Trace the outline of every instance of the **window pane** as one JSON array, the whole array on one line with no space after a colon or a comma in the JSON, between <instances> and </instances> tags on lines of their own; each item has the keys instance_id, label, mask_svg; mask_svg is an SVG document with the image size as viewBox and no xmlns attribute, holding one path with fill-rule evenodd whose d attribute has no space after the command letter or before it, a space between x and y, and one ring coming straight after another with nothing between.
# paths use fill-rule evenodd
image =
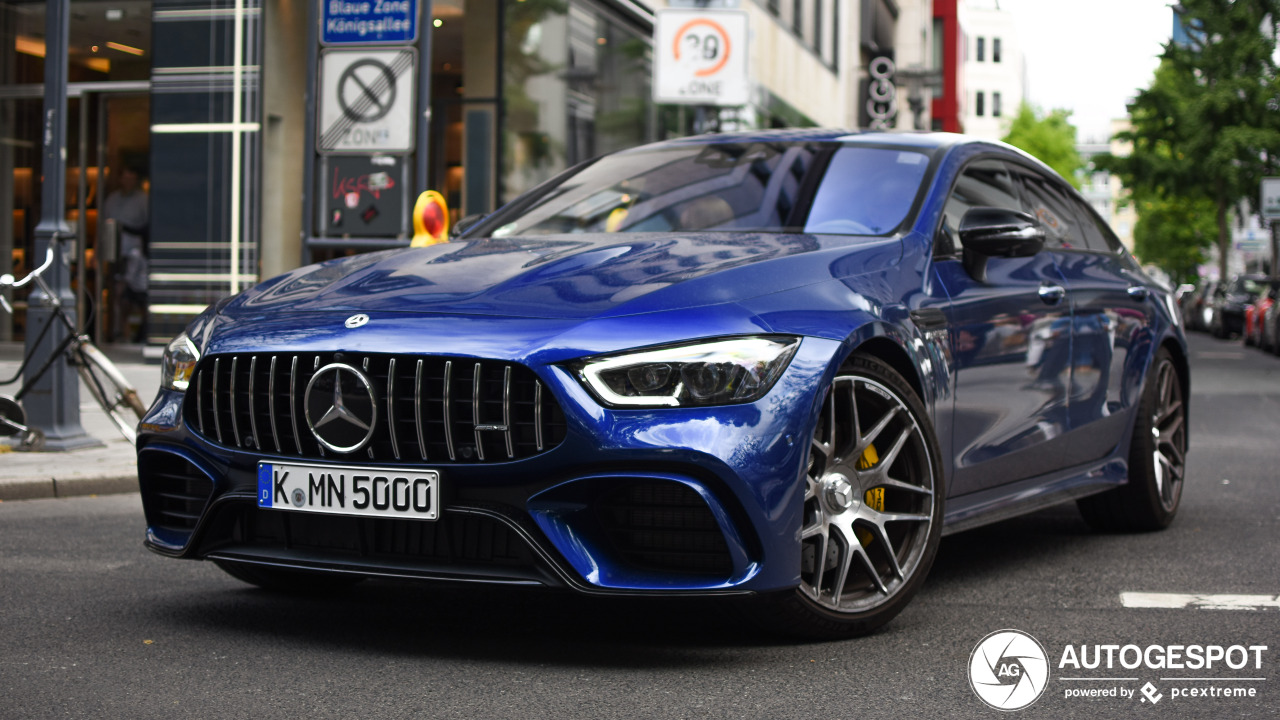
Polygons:
<instances>
[{"instance_id":1,"label":"window pane","mask_svg":"<svg viewBox=\"0 0 1280 720\"><path fill-rule=\"evenodd\" d=\"M1001 38L993 38L992 45L992 62L997 63L1001 62Z\"/></svg>"},{"instance_id":2,"label":"window pane","mask_svg":"<svg viewBox=\"0 0 1280 720\"><path fill-rule=\"evenodd\" d=\"M984 61L985 51L985 38L981 37L978 37L976 43L976 61L980 62Z\"/></svg>"},{"instance_id":3,"label":"window pane","mask_svg":"<svg viewBox=\"0 0 1280 720\"><path fill-rule=\"evenodd\" d=\"M1004 163L989 160L976 162L967 167L957 181L945 205L943 223L940 230L939 245L936 254L943 255L951 254L958 246L958 229L964 214L973 207L995 207L1012 210L1023 211L1012 175Z\"/></svg>"},{"instance_id":4,"label":"window pane","mask_svg":"<svg viewBox=\"0 0 1280 720\"><path fill-rule=\"evenodd\" d=\"M975 113L978 117L984 116L985 109L984 104L985 97L982 91L976 92Z\"/></svg>"},{"instance_id":5,"label":"window pane","mask_svg":"<svg viewBox=\"0 0 1280 720\"><path fill-rule=\"evenodd\" d=\"M1074 209L1068 196L1056 184L1040 176L1027 173L1022 176L1025 204L1025 211L1037 218L1046 230L1046 248L1083 249L1089 247L1077 222Z\"/></svg>"},{"instance_id":6,"label":"window pane","mask_svg":"<svg viewBox=\"0 0 1280 720\"><path fill-rule=\"evenodd\" d=\"M814 233L885 234L892 232L906 217L915 199L928 165L928 156L915 152L873 148L842 148L835 153L815 198L804 231Z\"/></svg>"}]
</instances>

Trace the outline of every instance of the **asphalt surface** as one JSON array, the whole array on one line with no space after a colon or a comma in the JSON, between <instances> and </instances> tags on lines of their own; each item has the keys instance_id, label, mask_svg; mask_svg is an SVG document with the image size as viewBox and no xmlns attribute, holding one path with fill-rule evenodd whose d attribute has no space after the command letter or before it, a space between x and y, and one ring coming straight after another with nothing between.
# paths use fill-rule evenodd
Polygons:
<instances>
[{"instance_id":1,"label":"asphalt surface","mask_svg":"<svg viewBox=\"0 0 1280 720\"><path fill-rule=\"evenodd\" d=\"M771 718L1033 717L1037 718L1280 717L1280 606L1233 610L1124 608L1123 592L1226 594L1275 597L1280 593L1280 485L1277 480L1277 431L1280 427L1280 358L1196 334L1193 342L1190 472L1178 519L1164 532L1134 535L1096 534L1070 505L946 538L925 589L898 619L872 637L822 644L782 640L751 631L730 607L710 602L599 601L558 594L486 588L442 589L372 581L340 595L317 598L279 596L245 586L210 564L163 559L141 548L143 521L137 494L0 502L0 718L75 717ZM1007 715L983 705L968 684L969 657L984 636L1008 627L1033 635L1047 651L1051 674L1035 704ZM1267 645L1258 667L1191 670L1059 667L1065 646ZM1254 697L1173 697L1178 689L1253 689ZM1066 698L1068 691L1091 688L1129 692L1133 697ZM1148 702L1139 689L1150 681L1156 701Z\"/></svg>"}]
</instances>

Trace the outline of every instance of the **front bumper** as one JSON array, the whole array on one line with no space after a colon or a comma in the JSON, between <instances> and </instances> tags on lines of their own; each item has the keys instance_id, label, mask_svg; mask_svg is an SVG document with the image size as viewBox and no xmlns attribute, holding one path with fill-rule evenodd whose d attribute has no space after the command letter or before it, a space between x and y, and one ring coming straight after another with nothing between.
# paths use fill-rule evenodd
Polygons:
<instances>
[{"instance_id":1,"label":"front bumper","mask_svg":"<svg viewBox=\"0 0 1280 720\"><path fill-rule=\"evenodd\" d=\"M175 557L231 560L371 575L558 586L593 593L723 593L768 591L794 586L799 578L798 534L803 504L803 467L818 406L840 343L806 337L785 373L768 395L755 403L722 407L615 410L602 407L559 364L528 364L562 408L566 426L564 442L540 455L512 461L477 464L417 463L440 472L442 517L438 522L317 515L256 507L258 463L298 459L228 446L188 427L181 393L163 391L143 422L139 440L139 469L150 549ZM361 464L358 459L332 458L331 464Z\"/></svg>"}]
</instances>

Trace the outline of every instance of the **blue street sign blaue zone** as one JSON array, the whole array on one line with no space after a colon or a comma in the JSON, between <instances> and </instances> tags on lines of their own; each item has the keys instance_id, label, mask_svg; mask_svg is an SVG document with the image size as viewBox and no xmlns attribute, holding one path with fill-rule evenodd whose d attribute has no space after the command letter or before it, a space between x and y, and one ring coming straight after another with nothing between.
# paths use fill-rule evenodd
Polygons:
<instances>
[{"instance_id":1,"label":"blue street sign blaue zone","mask_svg":"<svg viewBox=\"0 0 1280 720\"><path fill-rule=\"evenodd\" d=\"M413 43L417 38L419 0L319 0L321 5L321 40L325 44Z\"/></svg>"}]
</instances>

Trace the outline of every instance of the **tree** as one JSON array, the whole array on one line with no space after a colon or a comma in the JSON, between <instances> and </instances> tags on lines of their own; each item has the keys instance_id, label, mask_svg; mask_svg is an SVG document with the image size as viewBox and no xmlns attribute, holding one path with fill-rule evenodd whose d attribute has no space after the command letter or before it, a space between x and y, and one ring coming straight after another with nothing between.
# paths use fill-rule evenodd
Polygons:
<instances>
[{"instance_id":1,"label":"tree","mask_svg":"<svg viewBox=\"0 0 1280 720\"><path fill-rule=\"evenodd\" d=\"M1280 149L1280 113L1276 105L1280 89L1274 57L1280 10L1280 0L1185 0L1177 8L1190 39L1186 44L1168 43L1151 87L1141 92L1129 107L1132 129L1117 136L1134 144L1129 157L1098 157L1094 163L1119 175L1138 203L1162 201L1166 209L1208 201L1214 221L1220 278L1225 277L1230 243L1230 215L1233 208L1246 199L1255 208L1261 177L1275 168ZM1198 242L1194 235L1183 233L1184 242Z\"/></svg>"},{"instance_id":2,"label":"tree","mask_svg":"<svg viewBox=\"0 0 1280 720\"><path fill-rule=\"evenodd\" d=\"M1217 232L1212 201L1206 198L1166 200L1157 196L1135 202L1139 218L1134 228L1135 255L1145 263L1153 263L1166 270L1177 284L1197 281L1198 267L1205 261L1203 250L1214 242Z\"/></svg>"},{"instance_id":3,"label":"tree","mask_svg":"<svg viewBox=\"0 0 1280 720\"><path fill-rule=\"evenodd\" d=\"M1003 141L1027 152L1051 167L1078 189L1079 183L1075 173L1084 165L1076 149L1076 128L1069 123L1070 111L1057 109L1043 116L1027 104L1022 102Z\"/></svg>"}]
</instances>

